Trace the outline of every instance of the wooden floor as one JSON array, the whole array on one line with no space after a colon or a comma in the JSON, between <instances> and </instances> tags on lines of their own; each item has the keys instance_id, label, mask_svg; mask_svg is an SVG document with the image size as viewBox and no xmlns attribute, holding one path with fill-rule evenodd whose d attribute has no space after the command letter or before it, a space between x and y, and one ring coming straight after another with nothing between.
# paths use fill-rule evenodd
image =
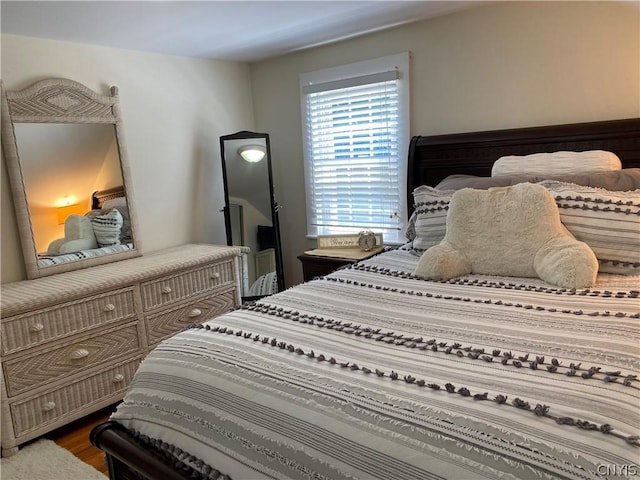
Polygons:
<instances>
[{"instance_id":1,"label":"wooden floor","mask_svg":"<svg viewBox=\"0 0 640 480\"><path fill-rule=\"evenodd\" d=\"M89 439L89 435L94 426L107 420L115 408L115 405L98 411L84 418L49 433L45 437L54 441L58 445L64 448L72 453L82 461L92 466L103 473L108 476L108 472L105 462L104 452L91 445Z\"/></svg>"}]
</instances>

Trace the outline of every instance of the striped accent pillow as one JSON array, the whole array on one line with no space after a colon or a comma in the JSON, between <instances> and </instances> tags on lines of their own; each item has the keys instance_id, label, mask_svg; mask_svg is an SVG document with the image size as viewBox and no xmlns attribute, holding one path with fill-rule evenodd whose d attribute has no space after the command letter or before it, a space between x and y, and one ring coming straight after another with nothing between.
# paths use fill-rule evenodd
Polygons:
<instances>
[{"instance_id":1,"label":"striped accent pillow","mask_svg":"<svg viewBox=\"0 0 640 480\"><path fill-rule=\"evenodd\" d=\"M92 216L92 224L96 239L100 248L102 247L120 244L120 234L123 224L123 218L120 212L115 208L105 214Z\"/></svg>"},{"instance_id":2,"label":"striped accent pillow","mask_svg":"<svg viewBox=\"0 0 640 480\"><path fill-rule=\"evenodd\" d=\"M539 183L546 187L553 195L559 208L561 220L568 230L579 240L589 245L599 260L599 272L633 275L640 275L640 190L626 191L610 191L602 189L555 181L544 181Z\"/></svg>"},{"instance_id":3,"label":"striped accent pillow","mask_svg":"<svg viewBox=\"0 0 640 480\"><path fill-rule=\"evenodd\" d=\"M428 186L424 185L415 189L413 193L416 219L415 220L415 237L413 241L412 253L420 255L429 248L440 243L446 232L446 220L450 201L452 196L456 192L453 190L441 190Z\"/></svg>"}]
</instances>

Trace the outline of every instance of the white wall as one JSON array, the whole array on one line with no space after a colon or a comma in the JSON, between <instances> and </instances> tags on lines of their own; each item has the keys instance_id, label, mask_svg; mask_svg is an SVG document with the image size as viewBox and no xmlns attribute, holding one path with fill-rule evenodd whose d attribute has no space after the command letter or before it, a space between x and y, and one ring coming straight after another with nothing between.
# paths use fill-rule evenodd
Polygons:
<instances>
[{"instance_id":1,"label":"white wall","mask_svg":"<svg viewBox=\"0 0 640 480\"><path fill-rule=\"evenodd\" d=\"M46 77L65 77L79 82L105 95L112 84L118 87L125 134L124 139L129 155L134 193L137 207L140 239L145 252L190 242L226 243L223 215L219 211L224 204L218 136L254 128L249 68L247 64L163 55L8 35L2 35L2 79L7 90L18 90ZM2 283L24 279L25 275L15 217L3 160L2 165L2 216L1 277Z\"/></svg>"},{"instance_id":2,"label":"white wall","mask_svg":"<svg viewBox=\"0 0 640 480\"><path fill-rule=\"evenodd\" d=\"M296 257L316 243L305 238L306 226L298 76L302 73L405 51L411 51L411 135L425 135L614 119L640 116L640 2L498 2L319 48L299 52L252 65L254 107L257 130L270 133L277 201L283 205L280 216L286 280L289 285L302 281L301 266Z\"/></svg>"},{"instance_id":3,"label":"white wall","mask_svg":"<svg viewBox=\"0 0 640 480\"><path fill-rule=\"evenodd\" d=\"M631 2L509 2L504 1L318 48L247 66L236 63L160 55L6 35L2 35L2 77L7 89L20 89L34 81L51 76L69 77L105 94L110 85L118 85L144 251L149 251L190 241L226 243L221 208L223 204L218 137L244 129L270 133L277 201L284 206L280 214L287 285L302 281L301 267L296 257L316 243L305 238L305 205L298 81L300 73L411 50L412 92L411 133L422 135L622 118L640 116L640 3ZM2 161L1 196L1 282L25 278L13 207Z\"/></svg>"}]
</instances>

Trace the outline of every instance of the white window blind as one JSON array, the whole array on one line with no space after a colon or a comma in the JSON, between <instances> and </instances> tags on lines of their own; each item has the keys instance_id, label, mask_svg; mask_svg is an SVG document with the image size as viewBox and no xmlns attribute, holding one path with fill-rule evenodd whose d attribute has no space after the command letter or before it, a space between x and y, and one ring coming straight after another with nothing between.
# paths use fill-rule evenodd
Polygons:
<instances>
[{"instance_id":1,"label":"white window blind","mask_svg":"<svg viewBox=\"0 0 640 480\"><path fill-rule=\"evenodd\" d=\"M323 81L309 81L311 74L301 80L306 180L308 235L350 233L365 229L381 232L386 242L400 242L406 222L406 161L408 138L408 54L403 54L407 64L399 66L397 56L356 64L351 72L364 72L360 75L344 76L350 66L332 70L338 77L331 79L331 72L322 72ZM370 65L363 69L363 64Z\"/></svg>"}]
</instances>

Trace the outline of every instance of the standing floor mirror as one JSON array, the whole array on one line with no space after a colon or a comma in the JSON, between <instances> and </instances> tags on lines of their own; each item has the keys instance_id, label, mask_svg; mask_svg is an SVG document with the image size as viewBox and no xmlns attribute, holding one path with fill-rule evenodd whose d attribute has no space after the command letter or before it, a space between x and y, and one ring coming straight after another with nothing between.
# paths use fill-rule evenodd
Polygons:
<instances>
[{"instance_id":1,"label":"standing floor mirror","mask_svg":"<svg viewBox=\"0 0 640 480\"><path fill-rule=\"evenodd\" d=\"M268 134L243 131L220 137L220 141L225 199L224 215L228 245L244 246L243 265L243 281L242 296L244 300L255 299L284 290L284 280L278 216L279 206L275 200L271 164L270 142Z\"/></svg>"},{"instance_id":2,"label":"standing floor mirror","mask_svg":"<svg viewBox=\"0 0 640 480\"><path fill-rule=\"evenodd\" d=\"M111 87L109 95L102 95L75 81L58 77L39 81L22 90L7 92L2 84L2 146L12 193L27 277L31 279L121 260L141 255L129 170L116 87Z\"/></svg>"}]
</instances>

